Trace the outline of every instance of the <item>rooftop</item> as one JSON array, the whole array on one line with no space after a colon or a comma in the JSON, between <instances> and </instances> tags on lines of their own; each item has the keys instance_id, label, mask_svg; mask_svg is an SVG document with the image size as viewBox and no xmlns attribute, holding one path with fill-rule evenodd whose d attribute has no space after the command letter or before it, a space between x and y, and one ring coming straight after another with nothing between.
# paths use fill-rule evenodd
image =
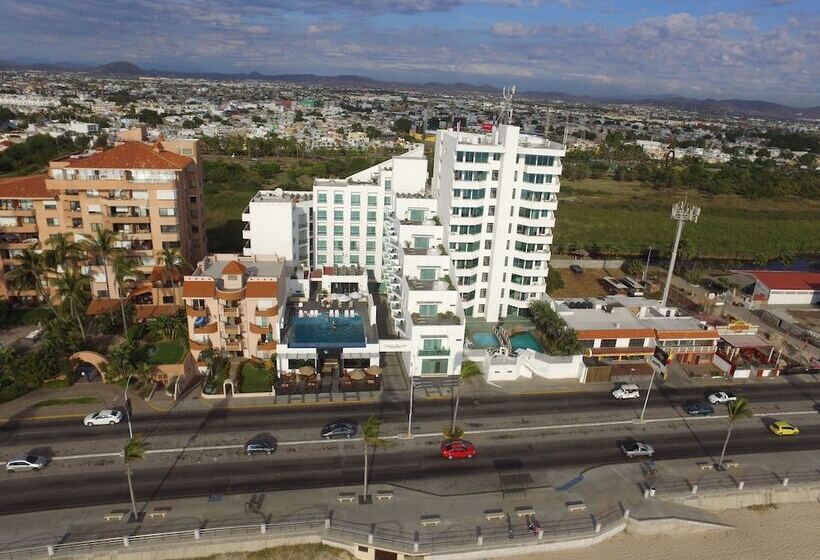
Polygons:
<instances>
[{"instance_id":1,"label":"rooftop","mask_svg":"<svg viewBox=\"0 0 820 560\"><path fill-rule=\"evenodd\" d=\"M285 265L285 260L277 257L269 257L259 256L245 257L228 254L217 254L206 257L197 267L192 276L207 276L216 280L221 278L223 274L238 274L241 265L244 269L244 274L248 277L269 277L278 278L282 275Z\"/></svg>"},{"instance_id":2,"label":"rooftop","mask_svg":"<svg viewBox=\"0 0 820 560\"><path fill-rule=\"evenodd\" d=\"M769 271L757 271L751 273L755 278L771 290L785 290L816 291L820 291L820 272Z\"/></svg>"},{"instance_id":3,"label":"rooftop","mask_svg":"<svg viewBox=\"0 0 820 560\"><path fill-rule=\"evenodd\" d=\"M55 161L68 163L67 168L106 169L156 169L183 170L194 160L190 158L165 150L160 142L152 144L134 141L127 141L108 149L87 154L78 154L70 155Z\"/></svg>"},{"instance_id":4,"label":"rooftop","mask_svg":"<svg viewBox=\"0 0 820 560\"><path fill-rule=\"evenodd\" d=\"M46 199L50 199L54 198L54 194L46 189L45 184L46 175L35 175L31 176L16 177L0 179L0 197L5 198Z\"/></svg>"},{"instance_id":5,"label":"rooftop","mask_svg":"<svg viewBox=\"0 0 820 560\"><path fill-rule=\"evenodd\" d=\"M613 307L610 313L603 309L574 309L568 312L560 312L561 316L569 327L577 331L637 330L647 330L652 328L646 326L625 307Z\"/></svg>"},{"instance_id":6,"label":"rooftop","mask_svg":"<svg viewBox=\"0 0 820 560\"><path fill-rule=\"evenodd\" d=\"M251 202L258 203L293 203L303 201L308 201L312 200L312 193L309 191L304 192L294 191L284 191L280 189L274 190L262 190L257 192L251 200Z\"/></svg>"}]
</instances>

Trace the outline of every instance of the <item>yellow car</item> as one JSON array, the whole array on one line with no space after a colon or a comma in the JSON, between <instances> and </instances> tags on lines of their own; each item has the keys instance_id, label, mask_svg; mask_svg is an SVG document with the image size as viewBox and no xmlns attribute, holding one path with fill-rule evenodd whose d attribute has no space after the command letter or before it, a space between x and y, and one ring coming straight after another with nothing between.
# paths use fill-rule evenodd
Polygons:
<instances>
[{"instance_id":1,"label":"yellow car","mask_svg":"<svg viewBox=\"0 0 820 560\"><path fill-rule=\"evenodd\" d=\"M780 436L783 435L795 435L799 434L799 429L795 426L787 422L783 421L777 421L772 423L769 427L770 431L776 435Z\"/></svg>"}]
</instances>

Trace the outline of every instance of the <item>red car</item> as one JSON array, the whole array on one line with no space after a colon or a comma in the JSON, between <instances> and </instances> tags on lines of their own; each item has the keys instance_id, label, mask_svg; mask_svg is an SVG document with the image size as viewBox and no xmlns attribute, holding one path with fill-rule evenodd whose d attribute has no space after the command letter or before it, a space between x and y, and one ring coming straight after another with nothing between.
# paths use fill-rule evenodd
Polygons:
<instances>
[{"instance_id":1,"label":"red car","mask_svg":"<svg viewBox=\"0 0 820 560\"><path fill-rule=\"evenodd\" d=\"M469 459L476 455L476 451L475 446L470 442L462 440L449 440L443 442L440 449L441 456L448 459Z\"/></svg>"}]
</instances>

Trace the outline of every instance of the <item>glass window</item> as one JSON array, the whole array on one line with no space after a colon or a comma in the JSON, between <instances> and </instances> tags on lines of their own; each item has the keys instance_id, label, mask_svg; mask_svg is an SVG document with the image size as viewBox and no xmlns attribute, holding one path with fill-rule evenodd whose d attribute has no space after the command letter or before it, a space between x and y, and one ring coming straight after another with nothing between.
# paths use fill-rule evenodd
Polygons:
<instances>
[{"instance_id":1,"label":"glass window","mask_svg":"<svg viewBox=\"0 0 820 560\"><path fill-rule=\"evenodd\" d=\"M356 210L352 210L351 213L351 221L359 221L360 219L360 211Z\"/></svg>"},{"instance_id":2,"label":"glass window","mask_svg":"<svg viewBox=\"0 0 820 560\"><path fill-rule=\"evenodd\" d=\"M368 211L367 214L367 221L370 222L375 222L377 213L374 211Z\"/></svg>"},{"instance_id":3,"label":"glass window","mask_svg":"<svg viewBox=\"0 0 820 560\"><path fill-rule=\"evenodd\" d=\"M368 195L368 207L376 207L378 204L378 199L377 195Z\"/></svg>"},{"instance_id":4,"label":"glass window","mask_svg":"<svg viewBox=\"0 0 820 560\"><path fill-rule=\"evenodd\" d=\"M323 209L319 209L318 211L317 209L317 220L326 221L327 219L327 211Z\"/></svg>"},{"instance_id":5,"label":"glass window","mask_svg":"<svg viewBox=\"0 0 820 560\"><path fill-rule=\"evenodd\" d=\"M360 194L355 193L357 194L351 194L350 199L351 205L355 205L357 206L361 204Z\"/></svg>"},{"instance_id":6,"label":"glass window","mask_svg":"<svg viewBox=\"0 0 820 560\"><path fill-rule=\"evenodd\" d=\"M342 225L335 225L334 228L334 236L343 236L344 234L344 226Z\"/></svg>"},{"instance_id":7,"label":"glass window","mask_svg":"<svg viewBox=\"0 0 820 560\"><path fill-rule=\"evenodd\" d=\"M334 192L334 204L343 204L343 193L336 192L335 194Z\"/></svg>"},{"instance_id":8,"label":"glass window","mask_svg":"<svg viewBox=\"0 0 820 560\"><path fill-rule=\"evenodd\" d=\"M360 234L360 226L356 225L351 225L350 230L350 235L353 236L359 236Z\"/></svg>"},{"instance_id":9,"label":"glass window","mask_svg":"<svg viewBox=\"0 0 820 560\"><path fill-rule=\"evenodd\" d=\"M327 256L324 254L318 254L317 257L317 263L320 264L326 264L327 260Z\"/></svg>"},{"instance_id":10,"label":"glass window","mask_svg":"<svg viewBox=\"0 0 820 560\"><path fill-rule=\"evenodd\" d=\"M326 203L327 201L327 197L326 193L322 192L318 192L320 193L317 193L317 203Z\"/></svg>"},{"instance_id":11,"label":"glass window","mask_svg":"<svg viewBox=\"0 0 820 560\"><path fill-rule=\"evenodd\" d=\"M376 245L375 241L368 240L366 243L366 249L369 253L371 251L375 251L375 247Z\"/></svg>"},{"instance_id":12,"label":"glass window","mask_svg":"<svg viewBox=\"0 0 820 560\"><path fill-rule=\"evenodd\" d=\"M434 303L427 303L423 304L419 304L419 315L429 317L436 316L438 311L438 305Z\"/></svg>"},{"instance_id":13,"label":"glass window","mask_svg":"<svg viewBox=\"0 0 820 560\"><path fill-rule=\"evenodd\" d=\"M327 233L327 226L325 225L317 225L317 235L326 235Z\"/></svg>"},{"instance_id":14,"label":"glass window","mask_svg":"<svg viewBox=\"0 0 820 560\"><path fill-rule=\"evenodd\" d=\"M320 239L318 240L317 241L317 250L326 250L327 248L327 240L325 239Z\"/></svg>"},{"instance_id":15,"label":"glass window","mask_svg":"<svg viewBox=\"0 0 820 560\"><path fill-rule=\"evenodd\" d=\"M366 266L374 266L375 264L375 256L373 255L367 255L366 258Z\"/></svg>"},{"instance_id":16,"label":"glass window","mask_svg":"<svg viewBox=\"0 0 820 560\"><path fill-rule=\"evenodd\" d=\"M629 340L629 346L632 347L643 347L644 345L644 339L642 338L634 338Z\"/></svg>"},{"instance_id":17,"label":"glass window","mask_svg":"<svg viewBox=\"0 0 820 560\"><path fill-rule=\"evenodd\" d=\"M367 226L367 237L375 237L376 235L376 227L374 226Z\"/></svg>"},{"instance_id":18,"label":"glass window","mask_svg":"<svg viewBox=\"0 0 820 560\"><path fill-rule=\"evenodd\" d=\"M352 255L350 255L349 260L351 264L359 264L360 261L359 256L360 255L354 254Z\"/></svg>"},{"instance_id":19,"label":"glass window","mask_svg":"<svg viewBox=\"0 0 820 560\"><path fill-rule=\"evenodd\" d=\"M600 347L605 348L614 348L616 345L616 339L602 339L601 342Z\"/></svg>"},{"instance_id":20,"label":"glass window","mask_svg":"<svg viewBox=\"0 0 820 560\"><path fill-rule=\"evenodd\" d=\"M343 221L344 219L344 211L342 210L335 210L334 213L334 221Z\"/></svg>"},{"instance_id":21,"label":"glass window","mask_svg":"<svg viewBox=\"0 0 820 560\"><path fill-rule=\"evenodd\" d=\"M341 254L335 254L333 260L334 264L338 265L343 263L343 255Z\"/></svg>"},{"instance_id":22,"label":"glass window","mask_svg":"<svg viewBox=\"0 0 820 560\"><path fill-rule=\"evenodd\" d=\"M447 372L448 364L448 359L426 359L422 361L422 374L441 374Z\"/></svg>"},{"instance_id":23,"label":"glass window","mask_svg":"<svg viewBox=\"0 0 820 560\"><path fill-rule=\"evenodd\" d=\"M409 211L410 217L410 221L416 222L420 222L424 221L425 217L425 209L410 209Z\"/></svg>"},{"instance_id":24,"label":"glass window","mask_svg":"<svg viewBox=\"0 0 820 560\"><path fill-rule=\"evenodd\" d=\"M419 267L419 278L422 280L436 280L438 277L438 268L434 267Z\"/></svg>"},{"instance_id":25,"label":"glass window","mask_svg":"<svg viewBox=\"0 0 820 560\"><path fill-rule=\"evenodd\" d=\"M351 252L352 251L358 251L359 249L359 241L357 240L351 240L349 244Z\"/></svg>"},{"instance_id":26,"label":"glass window","mask_svg":"<svg viewBox=\"0 0 820 560\"><path fill-rule=\"evenodd\" d=\"M341 239L336 239L338 240L334 240L334 251L343 251L344 249L344 241Z\"/></svg>"},{"instance_id":27,"label":"glass window","mask_svg":"<svg viewBox=\"0 0 820 560\"><path fill-rule=\"evenodd\" d=\"M414 248L421 249L428 249L430 244L430 237L422 236L416 236L412 239L414 239Z\"/></svg>"}]
</instances>

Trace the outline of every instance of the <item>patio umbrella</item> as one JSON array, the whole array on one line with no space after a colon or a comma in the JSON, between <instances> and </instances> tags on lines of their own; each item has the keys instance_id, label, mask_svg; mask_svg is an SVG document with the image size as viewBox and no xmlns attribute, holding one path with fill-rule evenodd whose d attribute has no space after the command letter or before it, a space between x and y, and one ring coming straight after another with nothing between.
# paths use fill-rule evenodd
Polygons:
<instances>
[{"instance_id":1,"label":"patio umbrella","mask_svg":"<svg viewBox=\"0 0 820 560\"><path fill-rule=\"evenodd\" d=\"M381 375L383 370L380 367L376 366L369 366L366 370L366 374L373 376L377 376Z\"/></svg>"},{"instance_id":2,"label":"patio umbrella","mask_svg":"<svg viewBox=\"0 0 820 560\"><path fill-rule=\"evenodd\" d=\"M359 369L354 369L350 374L350 378L353 380L361 380L365 378L365 374L363 370Z\"/></svg>"},{"instance_id":3,"label":"patio umbrella","mask_svg":"<svg viewBox=\"0 0 820 560\"><path fill-rule=\"evenodd\" d=\"M361 296L361 295L358 291L354 291L349 294L350 298L355 300L360 298Z\"/></svg>"},{"instance_id":4,"label":"patio umbrella","mask_svg":"<svg viewBox=\"0 0 820 560\"><path fill-rule=\"evenodd\" d=\"M333 300L337 299L339 296L338 294L332 293L331 293L328 298L328 299Z\"/></svg>"},{"instance_id":5,"label":"patio umbrella","mask_svg":"<svg viewBox=\"0 0 820 560\"><path fill-rule=\"evenodd\" d=\"M345 303L350 301L351 300L350 296L343 294L339 294L336 299L341 303Z\"/></svg>"},{"instance_id":6,"label":"patio umbrella","mask_svg":"<svg viewBox=\"0 0 820 560\"><path fill-rule=\"evenodd\" d=\"M299 369L299 375L306 377L309 377L315 374L315 370L314 367L305 365L306 366L301 366Z\"/></svg>"}]
</instances>

